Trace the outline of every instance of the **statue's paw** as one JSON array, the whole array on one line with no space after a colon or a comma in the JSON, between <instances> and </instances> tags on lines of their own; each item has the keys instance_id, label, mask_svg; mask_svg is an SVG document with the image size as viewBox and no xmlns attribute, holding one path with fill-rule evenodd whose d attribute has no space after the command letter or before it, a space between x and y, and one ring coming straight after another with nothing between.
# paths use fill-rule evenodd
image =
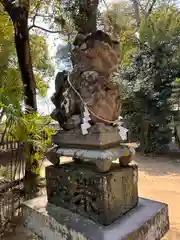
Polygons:
<instances>
[{"instance_id":1,"label":"statue's paw","mask_svg":"<svg viewBox=\"0 0 180 240\"><path fill-rule=\"evenodd\" d=\"M49 149L46 154L47 159L54 165L58 166L60 163L60 159L56 152L57 150L57 148L55 147L50 149Z\"/></svg>"},{"instance_id":2,"label":"statue's paw","mask_svg":"<svg viewBox=\"0 0 180 240\"><path fill-rule=\"evenodd\" d=\"M119 158L119 162L121 166L125 166L130 165L128 164L132 161L135 154L135 150L133 149L127 149L127 150L124 154L124 155Z\"/></svg>"},{"instance_id":3,"label":"statue's paw","mask_svg":"<svg viewBox=\"0 0 180 240\"><path fill-rule=\"evenodd\" d=\"M103 172L101 173L105 172L108 172L110 170L112 163L112 161L110 160L96 160L95 162L98 172Z\"/></svg>"}]
</instances>

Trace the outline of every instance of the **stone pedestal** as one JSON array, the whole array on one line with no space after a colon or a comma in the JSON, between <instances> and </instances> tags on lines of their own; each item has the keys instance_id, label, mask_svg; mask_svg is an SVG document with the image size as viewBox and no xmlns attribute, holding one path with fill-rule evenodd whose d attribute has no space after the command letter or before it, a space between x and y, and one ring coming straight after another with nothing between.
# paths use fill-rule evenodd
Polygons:
<instances>
[{"instance_id":1,"label":"stone pedestal","mask_svg":"<svg viewBox=\"0 0 180 240\"><path fill-rule=\"evenodd\" d=\"M138 202L137 171L137 166L135 165L119 168L119 164L114 164L111 171L106 173L98 173L92 164L78 164L73 162L71 163L63 164L59 166L50 166L46 168L47 191L48 201L49 203L66 208L83 216L93 220L98 223L104 225L109 225L123 215L136 206Z\"/></svg>"},{"instance_id":2,"label":"stone pedestal","mask_svg":"<svg viewBox=\"0 0 180 240\"><path fill-rule=\"evenodd\" d=\"M141 198L140 197L138 205L136 208L124 215L111 225L106 227L95 223L80 215L73 213L66 209L52 205L47 203L46 197L40 197L24 203L23 208L23 214L26 227L38 236L43 240L65 240L63 239L72 240L160 240L169 229L168 208L166 204L161 203Z\"/></svg>"}]
</instances>

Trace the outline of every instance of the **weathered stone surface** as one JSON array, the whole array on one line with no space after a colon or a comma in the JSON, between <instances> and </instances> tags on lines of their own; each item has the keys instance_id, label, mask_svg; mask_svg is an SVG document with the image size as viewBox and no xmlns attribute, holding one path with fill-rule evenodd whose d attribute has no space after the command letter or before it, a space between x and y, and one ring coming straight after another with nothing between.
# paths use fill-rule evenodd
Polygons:
<instances>
[{"instance_id":1,"label":"weathered stone surface","mask_svg":"<svg viewBox=\"0 0 180 240\"><path fill-rule=\"evenodd\" d=\"M120 115L122 102L121 95L121 85L119 81L119 77L117 73L118 69L118 58L115 45L118 45L106 33L98 29L97 31L89 35L87 39L85 36L83 42L76 44L72 51L72 58L73 68L68 77L66 72L64 71L57 74L55 82L55 93L52 98L52 101L56 108L51 115L53 119L58 121L62 129L68 130L81 128L80 123L82 122L82 115L83 117L85 104L89 111L91 120L89 124L93 125L100 122L109 125L118 119ZM81 122L77 119L77 115L81 117Z\"/></svg>"},{"instance_id":2,"label":"weathered stone surface","mask_svg":"<svg viewBox=\"0 0 180 240\"><path fill-rule=\"evenodd\" d=\"M77 148L86 148L84 149L91 148L107 148L115 146L118 146L120 142L122 142L121 138L118 131L117 127L107 126L103 124L96 124L89 129L89 133L87 135L83 135L81 131L81 129L78 129L66 131L61 130L56 133L52 138L53 143L54 143L62 147Z\"/></svg>"},{"instance_id":3,"label":"weathered stone surface","mask_svg":"<svg viewBox=\"0 0 180 240\"><path fill-rule=\"evenodd\" d=\"M55 147L58 156L63 156L76 158L83 159L87 159L91 160L95 162L96 161L105 160L109 160L113 161L118 159L123 156L127 156L131 154L131 152L129 148L124 146L119 146L115 148L103 149L89 149L75 148L71 148Z\"/></svg>"},{"instance_id":4,"label":"weathered stone surface","mask_svg":"<svg viewBox=\"0 0 180 240\"><path fill-rule=\"evenodd\" d=\"M104 173L109 171L110 170L112 165L112 161L110 160L105 160L101 161L96 161L95 164L98 172Z\"/></svg>"},{"instance_id":5,"label":"weathered stone surface","mask_svg":"<svg viewBox=\"0 0 180 240\"><path fill-rule=\"evenodd\" d=\"M68 163L58 166L60 167L52 166L48 166L46 170L47 190L48 202L69 209L93 220L103 225L108 225L133 208L137 205L138 201L137 174L137 165L121 168L117 167L118 163L113 166L114 169L107 173L98 173L92 164L84 164Z\"/></svg>"},{"instance_id":6,"label":"weathered stone surface","mask_svg":"<svg viewBox=\"0 0 180 240\"><path fill-rule=\"evenodd\" d=\"M100 149L92 150L94 149L87 149L67 148L62 148L58 146L55 146L48 150L48 151L46 155L47 159L53 164L57 166L60 164L60 158L63 156L70 157L74 158L73 159L76 163L80 163L87 162L87 161L95 163L96 167L97 167L97 171L102 172L108 172L111 168L113 159L114 160L120 159L119 160L120 166L127 166L132 161L135 154L135 150L133 148L129 148L126 146L120 146L115 148L105 149L104 150Z\"/></svg>"},{"instance_id":7,"label":"weathered stone surface","mask_svg":"<svg viewBox=\"0 0 180 240\"><path fill-rule=\"evenodd\" d=\"M140 199L137 207L120 218L114 223L107 227L97 224L90 220L63 208L48 204L46 197L40 197L24 203L23 208L23 213L25 224L28 228L43 240L160 240L169 229L168 206L165 204L141 198Z\"/></svg>"}]
</instances>

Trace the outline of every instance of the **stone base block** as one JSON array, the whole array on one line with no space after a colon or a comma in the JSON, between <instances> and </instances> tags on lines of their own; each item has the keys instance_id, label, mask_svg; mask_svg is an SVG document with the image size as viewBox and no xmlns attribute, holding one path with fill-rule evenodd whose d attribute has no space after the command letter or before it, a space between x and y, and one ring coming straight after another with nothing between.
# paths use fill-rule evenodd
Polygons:
<instances>
[{"instance_id":1,"label":"stone base block","mask_svg":"<svg viewBox=\"0 0 180 240\"><path fill-rule=\"evenodd\" d=\"M103 225L108 225L130 210L137 206L138 200L137 173L137 166L135 165L119 168L119 164L114 164L114 169L106 173L98 173L92 164L78 164L73 162L71 163L63 164L59 166L48 166L46 170L47 190L48 202L57 206L63 207L80 214L94 221Z\"/></svg>"},{"instance_id":2,"label":"stone base block","mask_svg":"<svg viewBox=\"0 0 180 240\"><path fill-rule=\"evenodd\" d=\"M24 203L23 208L23 214L26 227L38 236L43 240L116 240L160 240L169 229L168 208L166 204L156 202L146 199L140 198L137 207L120 218L114 223L107 227L97 224L90 220L63 208L52 205L47 203L46 197L40 197Z\"/></svg>"}]
</instances>

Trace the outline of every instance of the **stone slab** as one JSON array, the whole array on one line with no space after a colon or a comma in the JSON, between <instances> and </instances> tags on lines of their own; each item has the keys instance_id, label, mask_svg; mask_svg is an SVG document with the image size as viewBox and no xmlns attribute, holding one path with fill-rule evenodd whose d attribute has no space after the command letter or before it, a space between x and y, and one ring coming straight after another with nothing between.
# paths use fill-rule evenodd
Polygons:
<instances>
[{"instance_id":1,"label":"stone slab","mask_svg":"<svg viewBox=\"0 0 180 240\"><path fill-rule=\"evenodd\" d=\"M119 145L120 142L123 142L118 131L118 127L107 126L100 124L96 124L89 129L89 133L87 135L83 135L81 131L81 129L78 129L66 131L61 130L52 136L52 139L53 143L63 147L63 146L69 148L81 148L85 149L90 148L104 148L102 149L111 147Z\"/></svg>"},{"instance_id":2,"label":"stone slab","mask_svg":"<svg viewBox=\"0 0 180 240\"><path fill-rule=\"evenodd\" d=\"M120 157L127 156L131 154L131 149L126 146L118 146L118 147L106 149L91 149L73 148L68 148L58 147L56 153L58 156L62 156L75 158L84 159L88 159L94 161L109 160L113 161L119 159Z\"/></svg>"},{"instance_id":3,"label":"stone slab","mask_svg":"<svg viewBox=\"0 0 180 240\"><path fill-rule=\"evenodd\" d=\"M23 214L25 226L43 240L114 240L160 240L166 233L169 229L168 207L166 204L142 198L139 199L138 205L136 208L120 218L114 223L107 227L97 224L90 220L63 208L48 204L46 197L39 197L24 203L23 206Z\"/></svg>"},{"instance_id":4,"label":"stone slab","mask_svg":"<svg viewBox=\"0 0 180 240\"><path fill-rule=\"evenodd\" d=\"M138 202L138 169L136 165L119 168L119 164L114 164L112 170L106 173L98 173L92 164L79 164L72 162L70 163L62 164L59 166L53 166L53 165L46 167L46 176L47 194L49 203L69 209L74 212L76 212L103 225L109 225L121 216L136 206Z\"/></svg>"}]
</instances>

